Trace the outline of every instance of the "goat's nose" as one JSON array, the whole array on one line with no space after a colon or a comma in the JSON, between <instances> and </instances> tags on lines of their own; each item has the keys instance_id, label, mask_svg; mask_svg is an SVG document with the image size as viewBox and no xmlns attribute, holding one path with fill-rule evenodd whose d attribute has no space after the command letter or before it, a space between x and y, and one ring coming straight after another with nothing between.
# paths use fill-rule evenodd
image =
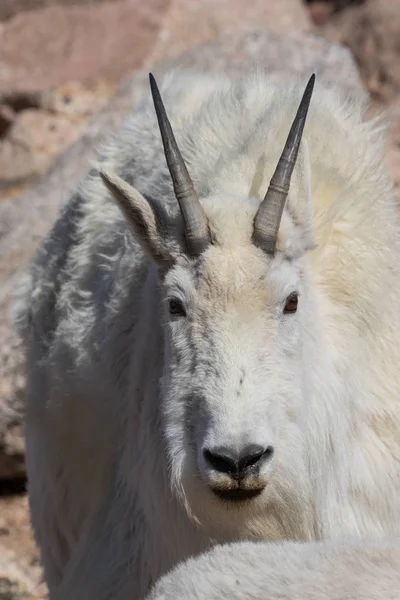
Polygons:
<instances>
[{"instance_id":1,"label":"goat's nose","mask_svg":"<svg viewBox=\"0 0 400 600\"><path fill-rule=\"evenodd\" d=\"M248 445L238 452L236 450L226 447L218 447L204 450L203 454L206 461L214 470L227 474L236 479L241 479L248 474L250 471L260 467L262 463L272 457L274 450L272 446L263 447L258 445Z\"/></svg>"}]
</instances>

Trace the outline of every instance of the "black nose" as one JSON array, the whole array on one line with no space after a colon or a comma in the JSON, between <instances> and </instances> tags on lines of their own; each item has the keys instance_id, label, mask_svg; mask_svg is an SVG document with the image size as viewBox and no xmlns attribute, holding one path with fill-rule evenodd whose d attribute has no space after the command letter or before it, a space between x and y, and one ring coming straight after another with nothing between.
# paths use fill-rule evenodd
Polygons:
<instances>
[{"instance_id":1,"label":"black nose","mask_svg":"<svg viewBox=\"0 0 400 600\"><path fill-rule=\"evenodd\" d=\"M272 457L274 450L272 446L263 447L258 445L248 445L239 452L230 448L224 447L205 449L203 453L206 461L213 469L219 472L227 474L236 479L242 479L251 472L256 471L265 462Z\"/></svg>"}]
</instances>

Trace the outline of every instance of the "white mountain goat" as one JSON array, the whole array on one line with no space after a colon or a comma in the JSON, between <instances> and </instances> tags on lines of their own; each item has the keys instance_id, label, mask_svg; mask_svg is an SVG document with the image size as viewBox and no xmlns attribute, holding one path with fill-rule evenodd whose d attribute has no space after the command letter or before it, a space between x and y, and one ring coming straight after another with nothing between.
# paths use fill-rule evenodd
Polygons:
<instances>
[{"instance_id":1,"label":"white mountain goat","mask_svg":"<svg viewBox=\"0 0 400 600\"><path fill-rule=\"evenodd\" d=\"M335 541L306 543L290 542L279 543L241 542L217 546L196 558L189 559L183 564L178 566L159 580L146 600L351 600L398 600L400 596L400 541L392 538L349 543Z\"/></svg>"},{"instance_id":2,"label":"white mountain goat","mask_svg":"<svg viewBox=\"0 0 400 600\"><path fill-rule=\"evenodd\" d=\"M225 76L175 72L164 79L161 89L182 156L178 149L154 80L151 85L154 104L148 95L117 132L62 213L39 252L22 292L17 321L27 348L28 397L26 431L30 505L32 521L52 599L101 600L141 599L151 584L174 564L217 543L248 539L301 540L400 533L400 221L390 181L384 171L382 133L375 123L362 123L360 107L343 101L335 90L317 83L299 148L314 83L312 76L299 106L303 84L296 79L273 82L260 72L234 81Z\"/></svg>"}]
</instances>

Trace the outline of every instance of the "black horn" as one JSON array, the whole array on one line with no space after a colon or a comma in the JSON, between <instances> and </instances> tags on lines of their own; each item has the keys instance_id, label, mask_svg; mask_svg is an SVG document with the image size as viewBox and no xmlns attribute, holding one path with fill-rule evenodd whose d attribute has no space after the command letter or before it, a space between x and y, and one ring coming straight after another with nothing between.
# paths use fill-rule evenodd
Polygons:
<instances>
[{"instance_id":1,"label":"black horn","mask_svg":"<svg viewBox=\"0 0 400 600\"><path fill-rule=\"evenodd\" d=\"M269 254L274 254L276 245L279 227L285 203L289 190L291 178L296 161L315 81L315 74L310 77L290 130L288 137L274 173L271 179L269 187L254 219L253 243Z\"/></svg>"},{"instance_id":2,"label":"black horn","mask_svg":"<svg viewBox=\"0 0 400 600\"><path fill-rule=\"evenodd\" d=\"M195 189L176 141L156 82L151 72L149 75L151 91L162 139L166 161L171 177L175 193L185 225L185 232L189 254L197 255L204 251L211 241L210 236L207 217L196 194Z\"/></svg>"}]
</instances>

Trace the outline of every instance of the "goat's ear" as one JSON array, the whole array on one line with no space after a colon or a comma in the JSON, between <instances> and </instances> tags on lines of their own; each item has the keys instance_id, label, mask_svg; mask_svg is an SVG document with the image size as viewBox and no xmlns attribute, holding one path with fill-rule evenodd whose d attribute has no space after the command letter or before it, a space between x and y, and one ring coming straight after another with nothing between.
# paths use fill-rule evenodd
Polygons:
<instances>
[{"instance_id":1,"label":"goat's ear","mask_svg":"<svg viewBox=\"0 0 400 600\"><path fill-rule=\"evenodd\" d=\"M104 169L100 169L99 173L103 182L124 215L129 225L135 234L135 238L151 256L153 260L159 263L170 262L173 258L174 251L172 246L168 243L166 214L159 206L157 211L138 191L122 179L116 174L108 171Z\"/></svg>"},{"instance_id":2,"label":"goat's ear","mask_svg":"<svg viewBox=\"0 0 400 600\"><path fill-rule=\"evenodd\" d=\"M298 155L293 173L291 187L294 193L289 195L289 211L292 216L296 226L296 237L303 251L314 249L316 246L314 239L313 206L312 195L311 166L307 142L303 137L301 142Z\"/></svg>"}]
</instances>

